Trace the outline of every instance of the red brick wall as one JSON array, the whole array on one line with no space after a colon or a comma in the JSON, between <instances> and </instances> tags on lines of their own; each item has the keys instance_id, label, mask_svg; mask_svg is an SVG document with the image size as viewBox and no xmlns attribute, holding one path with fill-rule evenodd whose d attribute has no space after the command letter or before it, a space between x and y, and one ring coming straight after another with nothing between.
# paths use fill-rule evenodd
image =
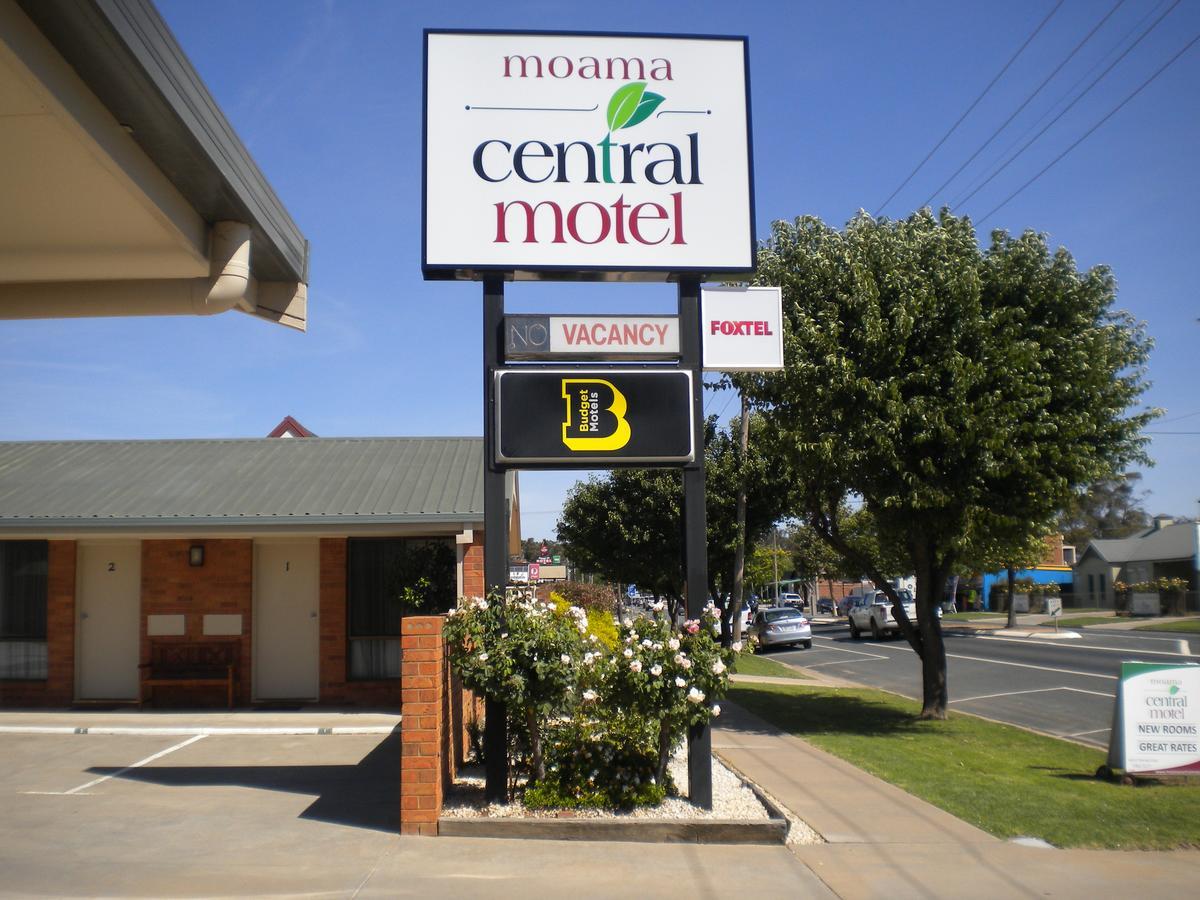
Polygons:
<instances>
[{"instance_id":1,"label":"red brick wall","mask_svg":"<svg viewBox=\"0 0 1200 900\"><path fill-rule=\"evenodd\" d=\"M401 834L435 836L445 790L450 784L452 760L448 678L442 634L443 616L417 617L402 620L401 791Z\"/></svg>"},{"instance_id":2,"label":"red brick wall","mask_svg":"<svg viewBox=\"0 0 1200 900\"><path fill-rule=\"evenodd\" d=\"M468 597L484 597L484 564L483 543L484 537L482 531L476 530L474 534L473 543L464 547L463 568L463 596Z\"/></svg>"},{"instance_id":3,"label":"red brick wall","mask_svg":"<svg viewBox=\"0 0 1200 900\"><path fill-rule=\"evenodd\" d=\"M206 614L240 614L243 622L235 703L246 706L251 702L252 654L253 541L249 539L221 539L217 540L142 540L141 604L140 633L142 663L149 660L151 639L147 635L147 616L163 614L184 614L186 626L183 636L155 636L153 641L203 642L240 640L234 636L204 636L202 617ZM155 703L169 704L178 701L194 704L225 705L224 688L216 686L178 689L154 688ZM189 547L198 544L205 547L204 565L195 567L189 565Z\"/></svg>"},{"instance_id":4,"label":"red brick wall","mask_svg":"<svg viewBox=\"0 0 1200 900\"><path fill-rule=\"evenodd\" d=\"M320 660L319 664L320 700L322 704L394 709L400 705L400 682L396 680L349 681L347 675L347 538L326 538L320 540L320 568L319 585L320 607Z\"/></svg>"},{"instance_id":5,"label":"red brick wall","mask_svg":"<svg viewBox=\"0 0 1200 900\"><path fill-rule=\"evenodd\" d=\"M47 620L47 641L48 675L46 681L0 681L0 706L9 707L34 706L70 706L74 696L76 543L72 541L48 541Z\"/></svg>"}]
</instances>

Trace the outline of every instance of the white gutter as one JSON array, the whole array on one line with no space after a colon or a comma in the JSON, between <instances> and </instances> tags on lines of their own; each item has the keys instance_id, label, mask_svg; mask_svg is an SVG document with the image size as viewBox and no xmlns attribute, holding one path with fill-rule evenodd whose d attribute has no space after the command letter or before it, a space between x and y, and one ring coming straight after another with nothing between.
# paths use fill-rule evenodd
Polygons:
<instances>
[{"instance_id":1,"label":"white gutter","mask_svg":"<svg viewBox=\"0 0 1200 900\"><path fill-rule=\"evenodd\" d=\"M243 223L223 221L214 224L210 238L210 276L196 279L158 279L12 283L0 284L0 319L69 318L75 317L181 315L213 315L234 308L302 331L306 330L306 285L302 283L256 282L250 271L250 227Z\"/></svg>"}]
</instances>

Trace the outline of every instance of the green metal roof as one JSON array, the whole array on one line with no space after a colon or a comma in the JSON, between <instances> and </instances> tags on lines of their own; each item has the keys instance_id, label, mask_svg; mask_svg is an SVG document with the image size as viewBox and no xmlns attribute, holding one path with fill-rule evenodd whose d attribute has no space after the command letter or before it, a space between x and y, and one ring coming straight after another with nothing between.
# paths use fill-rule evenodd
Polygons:
<instances>
[{"instance_id":1,"label":"green metal roof","mask_svg":"<svg viewBox=\"0 0 1200 900\"><path fill-rule=\"evenodd\" d=\"M202 440L42 442L0 442L0 533L9 532L249 526L267 528L483 522L483 441L478 438L271 438Z\"/></svg>"}]
</instances>

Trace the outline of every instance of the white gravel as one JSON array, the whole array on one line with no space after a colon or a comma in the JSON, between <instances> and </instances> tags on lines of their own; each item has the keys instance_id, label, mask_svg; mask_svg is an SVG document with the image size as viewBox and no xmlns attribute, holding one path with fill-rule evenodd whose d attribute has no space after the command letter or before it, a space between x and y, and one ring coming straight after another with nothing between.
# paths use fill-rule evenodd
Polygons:
<instances>
[{"instance_id":1,"label":"white gravel","mask_svg":"<svg viewBox=\"0 0 1200 900\"><path fill-rule=\"evenodd\" d=\"M770 818L767 809L739 775L732 771L717 757L712 758L713 809L705 810L693 805L686 797L688 789L686 744L674 756L669 764L669 770L681 796L669 797L656 807L643 807L628 811L589 808L567 811L552 809L527 809L518 801L508 804L485 804L484 799L485 780L482 766L469 766L459 771L453 787L444 800L442 815L457 818L558 818L562 817L593 818L764 820ZM775 806L782 810L789 821L788 844L807 844L822 843L822 838L806 824L795 817L772 797Z\"/></svg>"}]
</instances>

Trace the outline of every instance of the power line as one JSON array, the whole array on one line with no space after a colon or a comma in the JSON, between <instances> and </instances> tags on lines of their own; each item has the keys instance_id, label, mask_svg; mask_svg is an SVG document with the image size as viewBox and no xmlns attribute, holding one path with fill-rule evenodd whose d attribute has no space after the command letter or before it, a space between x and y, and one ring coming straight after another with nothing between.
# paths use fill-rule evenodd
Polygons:
<instances>
[{"instance_id":1,"label":"power line","mask_svg":"<svg viewBox=\"0 0 1200 900\"><path fill-rule=\"evenodd\" d=\"M1177 7L1182 0L1174 0L1170 7L1157 19L1097 77L1066 107L983 182L960 201L959 205L965 203L1002 172L1018 158L1085 96L1146 37ZM987 218L985 216L977 220L977 224Z\"/></svg>"},{"instance_id":2,"label":"power line","mask_svg":"<svg viewBox=\"0 0 1200 900\"><path fill-rule=\"evenodd\" d=\"M929 206L936 197L945 188L990 145L995 138L1032 102L1045 87L1090 40L1096 33L1123 4L1126 0L1117 0L1116 3L1038 86L974 152L971 156L924 201L921 206Z\"/></svg>"},{"instance_id":3,"label":"power line","mask_svg":"<svg viewBox=\"0 0 1200 900\"><path fill-rule=\"evenodd\" d=\"M1152 75L1099 121L1035 175L994 208L977 221L984 222L991 216L1037 180L1106 122L1159 76L1164 71L1200 40L1200 34L1196 34L1191 40Z\"/></svg>"},{"instance_id":4,"label":"power line","mask_svg":"<svg viewBox=\"0 0 1200 900\"><path fill-rule=\"evenodd\" d=\"M1064 0L1059 0L1056 4L1013 55L966 110L916 167L879 207L873 215L878 216L887 205L909 182L944 143L998 81L1029 44L1049 21L1063 4Z\"/></svg>"},{"instance_id":5,"label":"power line","mask_svg":"<svg viewBox=\"0 0 1200 900\"><path fill-rule=\"evenodd\" d=\"M1057 107L1071 96L1077 88L1081 85L1113 54L1117 52L1129 37L1164 7L1169 0L1161 0L1141 17L1094 63L1029 126L997 155L985 169L995 165L1045 121ZM961 194L950 203L951 208L956 208L964 201ZM974 181L967 191L983 186Z\"/></svg>"}]
</instances>

